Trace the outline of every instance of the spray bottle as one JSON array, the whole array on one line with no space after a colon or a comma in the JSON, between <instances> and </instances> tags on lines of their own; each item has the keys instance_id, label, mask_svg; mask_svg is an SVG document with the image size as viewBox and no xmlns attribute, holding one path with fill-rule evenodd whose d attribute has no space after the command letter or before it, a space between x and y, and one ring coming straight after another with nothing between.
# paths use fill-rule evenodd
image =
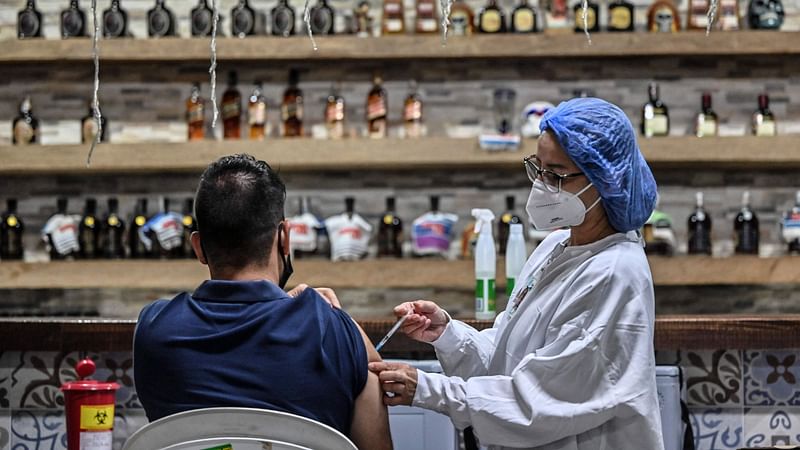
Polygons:
<instances>
[{"instance_id":1,"label":"spray bottle","mask_svg":"<svg viewBox=\"0 0 800 450\"><path fill-rule=\"evenodd\" d=\"M505 259L506 281L506 294L510 297L513 290L516 284L517 279L527 259L527 255L526 246L523 234L523 228L522 224L511 224L509 237L507 242Z\"/></svg>"},{"instance_id":2,"label":"spray bottle","mask_svg":"<svg viewBox=\"0 0 800 450\"><path fill-rule=\"evenodd\" d=\"M496 250L492 232L494 215L489 209L472 209L472 215L476 221L474 230L478 237L475 249L475 271L476 283L475 308L476 320L493 320L496 314L495 309Z\"/></svg>"}]
</instances>

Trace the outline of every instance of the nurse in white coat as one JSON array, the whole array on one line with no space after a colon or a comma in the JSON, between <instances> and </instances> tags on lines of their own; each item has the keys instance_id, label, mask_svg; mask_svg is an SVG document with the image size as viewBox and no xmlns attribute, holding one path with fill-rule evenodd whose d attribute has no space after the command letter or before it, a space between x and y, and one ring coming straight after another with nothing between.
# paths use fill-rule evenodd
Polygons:
<instances>
[{"instance_id":1,"label":"nurse in white coat","mask_svg":"<svg viewBox=\"0 0 800 450\"><path fill-rule=\"evenodd\" d=\"M653 211L657 185L640 152L631 122L618 107L599 99L583 98L566 101L543 117L537 153L525 159L526 170L533 185L526 209L533 224L540 229L570 227L550 234L529 257L505 311L497 317L493 327L482 332L452 318L432 301L405 302L393 310L398 317L409 314L402 329L411 338L432 344L446 375L425 373L407 365L396 363L372 363L369 367L381 377L387 405L415 405L448 415L459 429L471 426L480 443L493 449L518 448L565 450L663 450L656 386L653 340L654 304L652 277L638 232Z\"/></svg>"}]
</instances>

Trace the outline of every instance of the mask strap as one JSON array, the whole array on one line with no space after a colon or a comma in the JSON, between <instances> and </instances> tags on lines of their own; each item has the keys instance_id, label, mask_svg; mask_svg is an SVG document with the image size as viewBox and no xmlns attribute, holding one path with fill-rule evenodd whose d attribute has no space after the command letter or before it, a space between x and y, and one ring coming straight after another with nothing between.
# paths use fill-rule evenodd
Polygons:
<instances>
[{"instance_id":1,"label":"mask strap","mask_svg":"<svg viewBox=\"0 0 800 450\"><path fill-rule=\"evenodd\" d=\"M588 212L593 208L601 201L601 197L598 197L596 201L590 206L586 209L586 212Z\"/></svg>"},{"instance_id":2,"label":"mask strap","mask_svg":"<svg viewBox=\"0 0 800 450\"><path fill-rule=\"evenodd\" d=\"M289 279L293 272L293 268L290 254L284 254L283 250L281 230L278 230L278 244L277 249L280 253L279 254L283 263L283 269L280 277L279 284L280 289L284 289ZM284 230L287 230L288 228L285 221L283 221Z\"/></svg>"}]
</instances>

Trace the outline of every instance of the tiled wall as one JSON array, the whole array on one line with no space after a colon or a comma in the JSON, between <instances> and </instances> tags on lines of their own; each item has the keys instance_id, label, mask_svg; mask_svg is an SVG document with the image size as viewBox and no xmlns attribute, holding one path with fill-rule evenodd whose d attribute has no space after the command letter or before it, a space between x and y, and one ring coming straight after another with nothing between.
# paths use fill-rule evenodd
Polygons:
<instances>
[{"instance_id":1,"label":"tiled wall","mask_svg":"<svg viewBox=\"0 0 800 450\"><path fill-rule=\"evenodd\" d=\"M681 364L687 385L687 396L697 450L720 450L800 443L800 352L760 350L715 350L700 351L658 352L659 364ZM75 379L74 365L79 355L75 353L6 351L0 354L0 449L27 450L66 449L63 404L63 396L58 388L64 383ZM93 379L117 382L121 387L117 394L117 404L115 413L114 448L119 450L127 437L147 422L133 387L132 355L126 352L90 354L99 368Z\"/></svg>"}]
</instances>

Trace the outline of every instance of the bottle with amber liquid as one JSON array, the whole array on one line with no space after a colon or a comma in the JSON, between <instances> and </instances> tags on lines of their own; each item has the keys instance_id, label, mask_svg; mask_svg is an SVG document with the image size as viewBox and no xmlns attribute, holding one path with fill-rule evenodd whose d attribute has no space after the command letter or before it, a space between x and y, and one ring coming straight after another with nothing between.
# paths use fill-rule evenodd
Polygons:
<instances>
[{"instance_id":1,"label":"bottle with amber liquid","mask_svg":"<svg viewBox=\"0 0 800 450\"><path fill-rule=\"evenodd\" d=\"M69 8L62 11L60 17L60 26L62 38L81 37L86 35L86 19L85 12L81 9L80 9L78 0L71 0Z\"/></svg>"},{"instance_id":2,"label":"bottle with amber liquid","mask_svg":"<svg viewBox=\"0 0 800 450\"><path fill-rule=\"evenodd\" d=\"M88 110L87 115L82 118L81 137L81 143L91 143L96 139L98 131L97 121L95 113L95 109L93 106L93 101L88 101ZM107 120L105 115L100 115L100 142L107 142L109 134L108 129Z\"/></svg>"},{"instance_id":3,"label":"bottle with amber liquid","mask_svg":"<svg viewBox=\"0 0 800 450\"><path fill-rule=\"evenodd\" d=\"M175 16L171 10L166 7L165 0L156 0L156 6L147 12L148 35L151 37L156 37L175 36L175 27L176 21Z\"/></svg>"},{"instance_id":4,"label":"bottle with amber liquid","mask_svg":"<svg viewBox=\"0 0 800 450\"><path fill-rule=\"evenodd\" d=\"M668 136L670 127L668 108L660 99L660 89L658 83L650 83L648 87L648 91L649 101L642 107L642 133L645 137L664 136Z\"/></svg>"},{"instance_id":5,"label":"bottle with amber liquid","mask_svg":"<svg viewBox=\"0 0 800 450\"><path fill-rule=\"evenodd\" d=\"M506 196L505 200L506 202L506 209L500 217L498 224L498 239L499 247L498 245L499 254L505 254L508 239L510 231L510 226L513 224L523 224L521 217L515 212L515 196Z\"/></svg>"},{"instance_id":6,"label":"bottle with amber liquid","mask_svg":"<svg viewBox=\"0 0 800 450\"><path fill-rule=\"evenodd\" d=\"M575 4L573 8L575 23L574 32L584 32L585 30L591 32L600 32L599 21L599 5L591 0L587 2L586 16L584 21L584 10L583 12L582 2Z\"/></svg>"},{"instance_id":7,"label":"bottle with amber liquid","mask_svg":"<svg viewBox=\"0 0 800 450\"><path fill-rule=\"evenodd\" d=\"M607 30L611 32L632 32L635 28L635 21L634 23L635 14L634 5L626 0L615 0L608 5L608 19Z\"/></svg>"},{"instance_id":8,"label":"bottle with amber liquid","mask_svg":"<svg viewBox=\"0 0 800 450\"><path fill-rule=\"evenodd\" d=\"M228 86L222 97L221 108L221 112L224 132L223 133L225 139L241 139L241 133L242 97L236 86L238 82L238 77L236 71L230 71L228 77Z\"/></svg>"},{"instance_id":9,"label":"bottle with amber liquid","mask_svg":"<svg viewBox=\"0 0 800 450\"><path fill-rule=\"evenodd\" d=\"M108 199L108 213L103 222L102 231L102 254L107 259L123 259L126 255L124 244L125 223L118 214L118 199L113 197Z\"/></svg>"},{"instance_id":10,"label":"bottle with amber liquid","mask_svg":"<svg viewBox=\"0 0 800 450\"><path fill-rule=\"evenodd\" d=\"M332 86L331 91L327 99L324 114L328 137L332 139L340 139L344 137L345 132L344 128L345 124L345 99L339 94L340 90L337 86Z\"/></svg>"},{"instance_id":11,"label":"bottle with amber liquid","mask_svg":"<svg viewBox=\"0 0 800 450\"><path fill-rule=\"evenodd\" d=\"M777 133L776 119L769 109L769 98L767 94L760 94L758 97L758 109L753 113L752 120L752 134L756 136L775 136Z\"/></svg>"},{"instance_id":12,"label":"bottle with amber liquid","mask_svg":"<svg viewBox=\"0 0 800 450\"><path fill-rule=\"evenodd\" d=\"M701 109L696 118L695 130L697 138L698 137L718 136L718 119L717 115L712 108L712 101L710 93L707 92L702 94Z\"/></svg>"},{"instance_id":13,"label":"bottle with amber liquid","mask_svg":"<svg viewBox=\"0 0 800 450\"><path fill-rule=\"evenodd\" d=\"M415 34L428 34L437 33L439 29L439 22L437 14L436 4L436 0L416 0Z\"/></svg>"},{"instance_id":14,"label":"bottle with amber liquid","mask_svg":"<svg viewBox=\"0 0 800 450\"><path fill-rule=\"evenodd\" d=\"M696 206L695 210L690 216L688 220L688 254L703 254L712 255L711 233L712 225L711 218L704 208L704 198L702 192L696 192Z\"/></svg>"},{"instance_id":15,"label":"bottle with amber liquid","mask_svg":"<svg viewBox=\"0 0 800 450\"><path fill-rule=\"evenodd\" d=\"M112 0L111 6L103 12L103 17L102 21L103 25L103 37L108 38L116 38L128 36L128 16L126 11L121 7L120 0Z\"/></svg>"},{"instance_id":16,"label":"bottle with amber liquid","mask_svg":"<svg viewBox=\"0 0 800 450\"><path fill-rule=\"evenodd\" d=\"M735 254L753 254L757 255L759 252L759 222L756 214L752 211L750 203L750 191L744 191L742 198L742 206L734 221L734 232Z\"/></svg>"},{"instance_id":17,"label":"bottle with amber liquid","mask_svg":"<svg viewBox=\"0 0 800 450\"><path fill-rule=\"evenodd\" d=\"M204 140L205 136L205 101L200 94L200 83L193 83L190 94L186 101L186 117L188 132L188 141L194 141Z\"/></svg>"},{"instance_id":18,"label":"bottle with amber liquid","mask_svg":"<svg viewBox=\"0 0 800 450\"><path fill-rule=\"evenodd\" d=\"M96 216L97 210L97 201L93 198L87 198L85 206L84 213L78 228L79 230L78 238L79 242L79 257L82 259L95 259L101 257L101 251L100 242L102 225Z\"/></svg>"},{"instance_id":19,"label":"bottle with amber liquid","mask_svg":"<svg viewBox=\"0 0 800 450\"><path fill-rule=\"evenodd\" d=\"M267 118L267 102L263 95L263 86L260 81L256 81L253 91L248 101L248 114L249 136L249 140L263 140L266 134Z\"/></svg>"},{"instance_id":20,"label":"bottle with amber liquid","mask_svg":"<svg viewBox=\"0 0 800 450\"><path fill-rule=\"evenodd\" d=\"M378 246L378 257L391 257L402 258L403 229L403 224L401 219L396 215L395 208L395 197L387 197L386 202L386 210L383 214L379 225L377 234Z\"/></svg>"},{"instance_id":21,"label":"bottle with amber liquid","mask_svg":"<svg viewBox=\"0 0 800 450\"><path fill-rule=\"evenodd\" d=\"M536 10L528 4L528 0L521 0L519 4L514 9L511 16L511 33L534 33L537 31L538 23Z\"/></svg>"},{"instance_id":22,"label":"bottle with amber liquid","mask_svg":"<svg viewBox=\"0 0 800 450\"><path fill-rule=\"evenodd\" d=\"M474 12L464 0L456 0L451 4L450 25L449 29L452 36L469 36L473 34L474 30Z\"/></svg>"},{"instance_id":23,"label":"bottle with amber liquid","mask_svg":"<svg viewBox=\"0 0 800 450\"><path fill-rule=\"evenodd\" d=\"M409 93L404 102L403 116L405 135L408 138L420 138L423 134L423 103L419 94L416 81L412 80L409 84Z\"/></svg>"},{"instance_id":24,"label":"bottle with amber liquid","mask_svg":"<svg viewBox=\"0 0 800 450\"><path fill-rule=\"evenodd\" d=\"M25 226L17 211L17 199L13 198L6 199L6 210L0 217L0 261L15 260L23 260L24 254L23 237Z\"/></svg>"},{"instance_id":25,"label":"bottle with amber liquid","mask_svg":"<svg viewBox=\"0 0 800 450\"><path fill-rule=\"evenodd\" d=\"M145 225L148 219L148 200L145 198L138 199L131 224L128 231L128 243L130 251L130 257L133 259L140 259L152 257L150 253L141 241L139 234L139 229Z\"/></svg>"},{"instance_id":26,"label":"bottle with amber liquid","mask_svg":"<svg viewBox=\"0 0 800 450\"><path fill-rule=\"evenodd\" d=\"M39 121L33 114L30 96L25 96L19 106L19 115L14 120L12 126L12 143L16 145L25 145L37 143L39 134Z\"/></svg>"},{"instance_id":27,"label":"bottle with amber liquid","mask_svg":"<svg viewBox=\"0 0 800 450\"><path fill-rule=\"evenodd\" d=\"M383 8L382 29L382 33L386 35L399 34L405 34L405 27L403 1L401 0L384 0Z\"/></svg>"},{"instance_id":28,"label":"bottle with amber liquid","mask_svg":"<svg viewBox=\"0 0 800 450\"><path fill-rule=\"evenodd\" d=\"M488 0L487 5L480 11L478 28L481 33L505 33L507 30L505 16L503 12L497 4L497 0Z\"/></svg>"},{"instance_id":29,"label":"bottle with amber liquid","mask_svg":"<svg viewBox=\"0 0 800 450\"><path fill-rule=\"evenodd\" d=\"M366 105L366 115L368 134L370 138L385 138L388 133L388 97L386 92L382 85L383 80L380 74L376 73L373 77L373 86L368 95Z\"/></svg>"},{"instance_id":30,"label":"bottle with amber liquid","mask_svg":"<svg viewBox=\"0 0 800 450\"><path fill-rule=\"evenodd\" d=\"M299 79L299 73L295 70L291 70L289 76L289 86L284 92L281 108L282 121L281 134L284 137L302 137L304 133L303 128L303 121L304 99L302 90L298 87Z\"/></svg>"},{"instance_id":31,"label":"bottle with amber liquid","mask_svg":"<svg viewBox=\"0 0 800 450\"><path fill-rule=\"evenodd\" d=\"M18 13L17 30L17 34L19 39L42 37L43 21L43 17L40 11L36 7L35 0L26 0L26 7Z\"/></svg>"},{"instance_id":32,"label":"bottle with amber liquid","mask_svg":"<svg viewBox=\"0 0 800 450\"><path fill-rule=\"evenodd\" d=\"M182 223L183 227L182 248L181 252L183 257L189 259L197 259L191 244L191 234L197 230L197 224L193 214L194 214L194 198L186 198L184 201Z\"/></svg>"}]
</instances>

